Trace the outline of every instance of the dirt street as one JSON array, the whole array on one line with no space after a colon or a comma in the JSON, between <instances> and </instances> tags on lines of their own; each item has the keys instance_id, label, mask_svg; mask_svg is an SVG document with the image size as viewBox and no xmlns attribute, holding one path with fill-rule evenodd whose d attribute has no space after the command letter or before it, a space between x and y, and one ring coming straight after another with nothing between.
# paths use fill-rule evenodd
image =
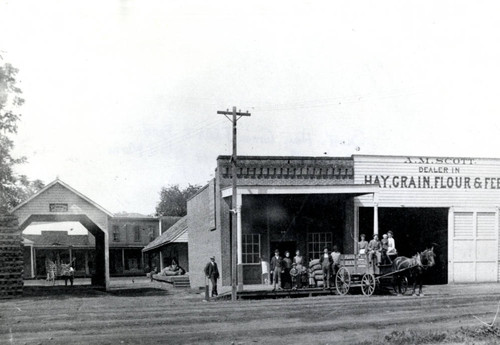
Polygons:
<instances>
[{"instance_id":1,"label":"dirt street","mask_svg":"<svg viewBox=\"0 0 500 345\"><path fill-rule=\"evenodd\" d=\"M427 286L425 297L397 296L384 295L365 297L361 295L333 296L291 299L204 302L201 295L172 289L160 291L151 289L123 290L112 293L88 292L75 295L26 297L20 299L0 301L0 344L220 344L366 344L383 340L385 336L396 330L454 331L461 327L481 325L474 315L487 322L493 321L500 298L500 286L496 284L475 285Z\"/></svg>"}]
</instances>

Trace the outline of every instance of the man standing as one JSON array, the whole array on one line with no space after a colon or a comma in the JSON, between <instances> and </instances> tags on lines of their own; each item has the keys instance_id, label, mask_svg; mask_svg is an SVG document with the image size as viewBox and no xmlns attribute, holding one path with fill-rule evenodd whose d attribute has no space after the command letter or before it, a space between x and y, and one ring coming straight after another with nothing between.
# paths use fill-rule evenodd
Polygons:
<instances>
[{"instance_id":1,"label":"man standing","mask_svg":"<svg viewBox=\"0 0 500 345\"><path fill-rule=\"evenodd\" d=\"M282 287L286 289L290 289L291 287L291 280L290 271L292 267L292 260L291 260L289 251L285 251L285 258L283 258L283 262Z\"/></svg>"},{"instance_id":2,"label":"man standing","mask_svg":"<svg viewBox=\"0 0 500 345\"><path fill-rule=\"evenodd\" d=\"M333 277L335 277L340 267L340 262L341 254L339 250L337 245L334 245L333 248L333 252L331 253L332 261L333 259L332 268L332 273Z\"/></svg>"},{"instance_id":3,"label":"man standing","mask_svg":"<svg viewBox=\"0 0 500 345\"><path fill-rule=\"evenodd\" d=\"M276 290L276 285L278 285L278 289L281 289L281 276L283 264L283 259L279 255L279 251L277 248L275 251L275 255L271 260L271 271L273 275L273 291Z\"/></svg>"},{"instance_id":4,"label":"man standing","mask_svg":"<svg viewBox=\"0 0 500 345\"><path fill-rule=\"evenodd\" d=\"M206 264L205 270L205 274L207 278L211 281L212 287L212 291L211 296L213 297L218 295L217 290L217 280L219 277L219 273L217 265L215 261L215 256L211 256L213 257L210 257L210 262Z\"/></svg>"},{"instance_id":5,"label":"man standing","mask_svg":"<svg viewBox=\"0 0 500 345\"><path fill-rule=\"evenodd\" d=\"M333 260L329 252L328 248L325 247L324 250L323 254L320 258L320 263L322 268L323 276L323 289L327 288L330 289L330 283L331 269L333 262Z\"/></svg>"}]
</instances>

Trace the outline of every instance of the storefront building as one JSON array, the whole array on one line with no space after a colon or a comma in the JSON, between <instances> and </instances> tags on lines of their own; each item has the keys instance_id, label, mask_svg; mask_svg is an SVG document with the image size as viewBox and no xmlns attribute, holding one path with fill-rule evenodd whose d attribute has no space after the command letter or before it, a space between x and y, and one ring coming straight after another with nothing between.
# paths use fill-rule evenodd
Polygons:
<instances>
[{"instance_id":1,"label":"storefront building","mask_svg":"<svg viewBox=\"0 0 500 345\"><path fill-rule=\"evenodd\" d=\"M355 236L361 232L369 232L375 225L380 233L392 230L397 238L398 251L410 254L424 249L434 244L437 254L437 266L431 280L436 283L471 282L499 282L499 246L498 242L499 228L500 184L500 159L456 157L429 157L375 156L353 155L355 171L354 178L356 184L376 184L380 186L375 198L369 198L362 196L355 198L355 212L357 221L355 228Z\"/></svg>"},{"instance_id":2,"label":"storefront building","mask_svg":"<svg viewBox=\"0 0 500 345\"><path fill-rule=\"evenodd\" d=\"M204 286L203 268L210 256L214 255L221 268L221 285L231 285L231 222L237 222L237 257L244 284L261 283L261 261L269 261L275 249L279 249L282 255L288 250L292 257L298 248L307 259L317 258L324 247L338 246L342 253L355 253L359 234L363 233L370 237L375 233L394 232L399 255L410 256L432 246L437 253L437 264L430 276L431 283L499 281L498 231L500 196L500 160L490 159L435 157L409 157L355 155L351 157L238 157L238 184L237 192L238 210L231 207L231 162L228 156L218 156L215 178L188 202L189 258L191 287Z\"/></svg>"}]
</instances>

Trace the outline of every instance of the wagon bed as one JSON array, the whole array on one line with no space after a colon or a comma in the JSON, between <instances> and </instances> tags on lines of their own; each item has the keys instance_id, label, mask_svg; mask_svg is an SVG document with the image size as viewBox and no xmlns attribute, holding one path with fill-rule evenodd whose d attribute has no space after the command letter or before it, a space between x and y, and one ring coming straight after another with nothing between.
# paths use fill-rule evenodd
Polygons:
<instances>
[{"instance_id":1,"label":"wagon bed","mask_svg":"<svg viewBox=\"0 0 500 345\"><path fill-rule=\"evenodd\" d=\"M351 288L360 288L363 294L370 297L375 291L377 287L391 285L394 275L399 274L407 270L406 269L394 271L391 264L387 265L369 265L366 255L345 254L340 257L340 267L335 276L335 284L337 292L342 295L347 294ZM402 294L406 292L408 283L406 278L403 278L402 283Z\"/></svg>"}]
</instances>

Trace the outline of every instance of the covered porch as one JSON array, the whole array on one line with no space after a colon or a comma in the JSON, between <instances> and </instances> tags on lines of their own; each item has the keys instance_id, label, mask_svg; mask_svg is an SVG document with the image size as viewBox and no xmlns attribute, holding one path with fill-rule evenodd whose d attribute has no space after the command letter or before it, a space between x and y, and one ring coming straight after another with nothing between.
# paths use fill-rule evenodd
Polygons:
<instances>
[{"instance_id":1,"label":"covered porch","mask_svg":"<svg viewBox=\"0 0 500 345\"><path fill-rule=\"evenodd\" d=\"M326 246L331 251L334 244L343 253L354 253L357 249L357 219L354 206L354 197L370 193L376 201L379 185L347 185L313 186L238 186L237 191L237 206L236 214L237 236L237 259L240 291L247 284L262 284L264 280L262 266L269 262L276 248L282 257L287 250L292 259L297 249L307 262L319 257ZM222 189L222 195L229 202L232 192L231 188ZM373 224L378 224L377 218ZM374 233L379 230L374 227Z\"/></svg>"}]
</instances>

